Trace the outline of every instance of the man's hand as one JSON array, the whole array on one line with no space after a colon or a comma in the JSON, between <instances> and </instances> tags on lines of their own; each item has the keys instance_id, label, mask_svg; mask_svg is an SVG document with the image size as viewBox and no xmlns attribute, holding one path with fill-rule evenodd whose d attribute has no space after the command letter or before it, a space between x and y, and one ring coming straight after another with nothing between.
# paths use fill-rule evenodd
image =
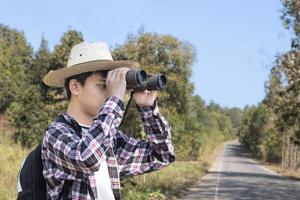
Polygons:
<instances>
[{"instance_id":1,"label":"man's hand","mask_svg":"<svg viewBox=\"0 0 300 200\"><path fill-rule=\"evenodd\" d=\"M145 90L145 91L134 92L133 95L133 97L136 103L140 106L151 106L153 105L157 95L157 91L149 91Z\"/></svg>"},{"instance_id":2,"label":"man's hand","mask_svg":"<svg viewBox=\"0 0 300 200\"><path fill-rule=\"evenodd\" d=\"M106 80L106 95L107 97L111 96L115 96L122 100L123 101L125 96L126 90L126 85L127 87L126 80L126 76L127 72L131 69L124 67L123 68L119 68L109 71Z\"/></svg>"}]
</instances>

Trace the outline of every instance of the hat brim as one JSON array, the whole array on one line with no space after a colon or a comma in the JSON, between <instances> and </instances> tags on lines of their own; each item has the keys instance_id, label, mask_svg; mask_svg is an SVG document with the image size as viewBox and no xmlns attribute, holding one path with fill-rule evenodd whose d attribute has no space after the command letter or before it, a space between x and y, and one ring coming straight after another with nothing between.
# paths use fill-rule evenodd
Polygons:
<instances>
[{"instance_id":1,"label":"hat brim","mask_svg":"<svg viewBox=\"0 0 300 200\"><path fill-rule=\"evenodd\" d=\"M47 85L51 87L64 87L65 82L66 78L87 72L106 70L111 70L122 67L127 67L131 69L135 69L139 68L139 64L135 62L131 61L112 61L106 60L108 61L94 61L83 63L60 69L56 70L52 70L43 78L43 82Z\"/></svg>"}]
</instances>

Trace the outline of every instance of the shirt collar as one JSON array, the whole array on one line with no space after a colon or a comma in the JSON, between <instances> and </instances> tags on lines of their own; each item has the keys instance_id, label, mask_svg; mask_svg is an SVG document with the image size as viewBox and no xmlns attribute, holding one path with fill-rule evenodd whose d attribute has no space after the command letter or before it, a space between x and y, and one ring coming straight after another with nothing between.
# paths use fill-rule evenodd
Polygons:
<instances>
[{"instance_id":1,"label":"shirt collar","mask_svg":"<svg viewBox=\"0 0 300 200\"><path fill-rule=\"evenodd\" d=\"M69 125L70 125L75 129L79 129L77 130L81 131L81 127L75 119L66 113L60 113L58 117L63 117Z\"/></svg>"}]
</instances>

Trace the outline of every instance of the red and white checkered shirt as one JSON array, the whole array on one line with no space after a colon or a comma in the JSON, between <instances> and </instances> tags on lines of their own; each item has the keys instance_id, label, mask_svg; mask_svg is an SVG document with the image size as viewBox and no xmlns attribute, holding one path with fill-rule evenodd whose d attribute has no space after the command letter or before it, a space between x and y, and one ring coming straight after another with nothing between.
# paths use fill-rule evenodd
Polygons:
<instances>
[{"instance_id":1,"label":"red and white checkered shirt","mask_svg":"<svg viewBox=\"0 0 300 200\"><path fill-rule=\"evenodd\" d=\"M157 170L169 164L175 160L174 150L171 141L171 127L164 117L158 112L157 101L151 106L137 107L140 112L145 132L147 136L146 140L135 139L127 136L122 131L118 130L124 111L124 104L118 97L112 96L107 98L97 116L94 118L92 126L86 134L82 131L80 126L73 118L66 114L60 114L56 120L49 125L43 138L42 145L43 174L46 180L47 186L47 198L53 200L58 198L66 179L72 181L71 187L68 191L68 199L76 200L97 199L97 191L94 173L99 170L100 163L102 156L106 155L109 174L114 195L116 200L121 199L120 190L120 178L128 176L137 175Z\"/></svg>"}]
</instances>

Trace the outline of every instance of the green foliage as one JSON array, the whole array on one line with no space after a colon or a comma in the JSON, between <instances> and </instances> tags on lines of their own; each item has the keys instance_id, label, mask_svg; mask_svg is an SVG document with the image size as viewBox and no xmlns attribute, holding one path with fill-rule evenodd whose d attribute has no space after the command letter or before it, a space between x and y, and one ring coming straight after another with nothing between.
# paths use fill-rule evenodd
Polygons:
<instances>
[{"instance_id":1,"label":"green foliage","mask_svg":"<svg viewBox=\"0 0 300 200\"><path fill-rule=\"evenodd\" d=\"M214 114L210 113L210 110L206 108L205 103L199 96L193 96L194 86L189 80L191 76L191 66L195 58L195 49L190 43L181 41L170 35L160 35L153 33L145 33L142 31L135 35L129 35L125 44L117 46L113 51L113 56L115 60L133 60L140 63L142 69L149 73L162 73L166 75L168 79L168 86L166 90L158 93L158 99L160 110L172 125L173 131L172 136L176 151L177 159L182 160L196 160L199 156L203 142L203 135L211 132L210 129L218 130L222 138L227 138L231 137L233 130L232 120L219 105L215 104L220 109ZM139 114L136 110L134 103L129 109L128 115L122 128L124 132L129 133L135 137L143 137ZM241 114L236 117L240 117L241 119ZM212 123L216 120L216 124ZM238 126L238 121L235 125Z\"/></svg>"},{"instance_id":2,"label":"green foliage","mask_svg":"<svg viewBox=\"0 0 300 200\"><path fill-rule=\"evenodd\" d=\"M282 158L282 138L274 128L269 128L271 129L267 129L265 133L265 138L264 147L265 149L263 153L264 153L264 159L270 162L280 162Z\"/></svg>"},{"instance_id":3,"label":"green foliage","mask_svg":"<svg viewBox=\"0 0 300 200\"><path fill-rule=\"evenodd\" d=\"M8 27L0 24L0 79L0 114L5 112L11 102L17 100L19 93L25 88L28 83L28 79L25 74L26 70L32 65L32 49L27 43L24 34Z\"/></svg>"},{"instance_id":4,"label":"green foliage","mask_svg":"<svg viewBox=\"0 0 300 200\"><path fill-rule=\"evenodd\" d=\"M281 0L282 4L283 2L284 9L282 10L282 14L281 18L284 26L286 28L293 30L293 31L295 35L294 39L292 41L292 47L297 48L299 48L300 34L300 17L299 13L300 9L300 4L299 0Z\"/></svg>"},{"instance_id":5,"label":"green foliage","mask_svg":"<svg viewBox=\"0 0 300 200\"><path fill-rule=\"evenodd\" d=\"M169 35L160 35L153 33L140 33L137 35L130 35L124 45L120 45L115 48L113 54L114 59L119 60L123 59L128 60L132 60L140 63L142 69L149 73L162 73L167 75L168 79L168 86L165 93L160 93L159 100L163 108L168 107L168 108L172 107L176 113L185 114L188 109L188 104L185 103L192 94L193 90L193 86L189 81L191 74L191 68L195 55L194 49L190 43L182 42L175 38ZM165 102L168 102L167 106Z\"/></svg>"},{"instance_id":6,"label":"green foliage","mask_svg":"<svg viewBox=\"0 0 300 200\"><path fill-rule=\"evenodd\" d=\"M186 42L182 42L175 38L169 35L160 35L153 33L145 33L141 32L136 35L130 35L125 43L116 47L113 52L113 56L115 60L127 59L137 61L145 71L150 74L158 73L162 73L166 75L168 79L168 86L166 90L158 94L158 101L161 109L160 110L171 123L174 131L173 135L175 144L178 143L186 143L189 147L192 141L193 143L193 134L197 132L192 133L186 130L186 119L189 103L189 99L192 97L193 87L189 80L191 73L191 65L194 59L194 50L192 46ZM141 137L142 129L141 123L139 123L139 114L134 107L136 105L132 105L128 113L128 117L124 124L124 132L130 133L133 137ZM186 135L190 138L184 137L183 139L182 135ZM189 159L188 153L186 158Z\"/></svg>"},{"instance_id":7,"label":"green foliage","mask_svg":"<svg viewBox=\"0 0 300 200\"><path fill-rule=\"evenodd\" d=\"M300 82L300 48L299 44L300 38L300 2L297 0L281 0L284 7L281 18L285 27L292 30L295 34L291 44L291 50L277 57L275 65L272 67L269 80L266 85L267 94L264 100L258 107L250 108L244 113L242 124L240 131L240 139L247 149L257 156L261 156L266 160L276 162L282 162L282 167L289 168L299 166L300 161L299 157L300 153Z\"/></svg>"},{"instance_id":8,"label":"green foliage","mask_svg":"<svg viewBox=\"0 0 300 200\"><path fill-rule=\"evenodd\" d=\"M19 100L11 104L8 114L11 122L15 129L15 132L13 136L16 141L20 142L22 146L26 146L29 147L36 144L40 142L42 138L41 137L45 130L47 126L52 120L45 104L42 100L41 95L39 88L33 85L29 85L22 93Z\"/></svg>"},{"instance_id":9,"label":"green foliage","mask_svg":"<svg viewBox=\"0 0 300 200\"><path fill-rule=\"evenodd\" d=\"M243 113L243 111L239 108L232 108L228 109L229 108L225 109L226 116L228 116L230 120L232 126L233 132L236 135L238 131L238 129L241 125L241 121Z\"/></svg>"},{"instance_id":10,"label":"green foliage","mask_svg":"<svg viewBox=\"0 0 300 200\"><path fill-rule=\"evenodd\" d=\"M262 131L267 120L267 117L265 108L262 104L261 106L255 107L254 106L246 109L242 120L242 124L239 131L240 141L248 151L257 157L261 157L262 156L262 152L260 148L260 146L262 143Z\"/></svg>"},{"instance_id":11,"label":"green foliage","mask_svg":"<svg viewBox=\"0 0 300 200\"><path fill-rule=\"evenodd\" d=\"M48 44L44 37L42 39L40 48L31 59L32 63L26 69L26 75L23 70L21 73L26 77L26 81L18 80L20 84L18 87L18 92L15 96L15 101L12 102L7 113L9 117L11 125L15 128L15 132L13 136L16 142L20 142L22 146L30 147L39 143L49 123L54 120L58 113L64 111L67 106L67 102L64 97L63 89L50 89L42 83L42 79L49 70L60 68L67 62L68 57L68 53L73 46L83 40L80 33L74 30L70 30L63 35L60 44L56 45L53 53L50 52L48 48ZM18 82L13 79L9 80Z\"/></svg>"},{"instance_id":12,"label":"green foliage","mask_svg":"<svg viewBox=\"0 0 300 200\"><path fill-rule=\"evenodd\" d=\"M31 82L31 84L41 84L43 78L51 68L52 55L49 49L48 48L48 44L47 40L43 37L42 36L40 47L38 50L35 54L33 64L28 70L28 76Z\"/></svg>"}]
</instances>

